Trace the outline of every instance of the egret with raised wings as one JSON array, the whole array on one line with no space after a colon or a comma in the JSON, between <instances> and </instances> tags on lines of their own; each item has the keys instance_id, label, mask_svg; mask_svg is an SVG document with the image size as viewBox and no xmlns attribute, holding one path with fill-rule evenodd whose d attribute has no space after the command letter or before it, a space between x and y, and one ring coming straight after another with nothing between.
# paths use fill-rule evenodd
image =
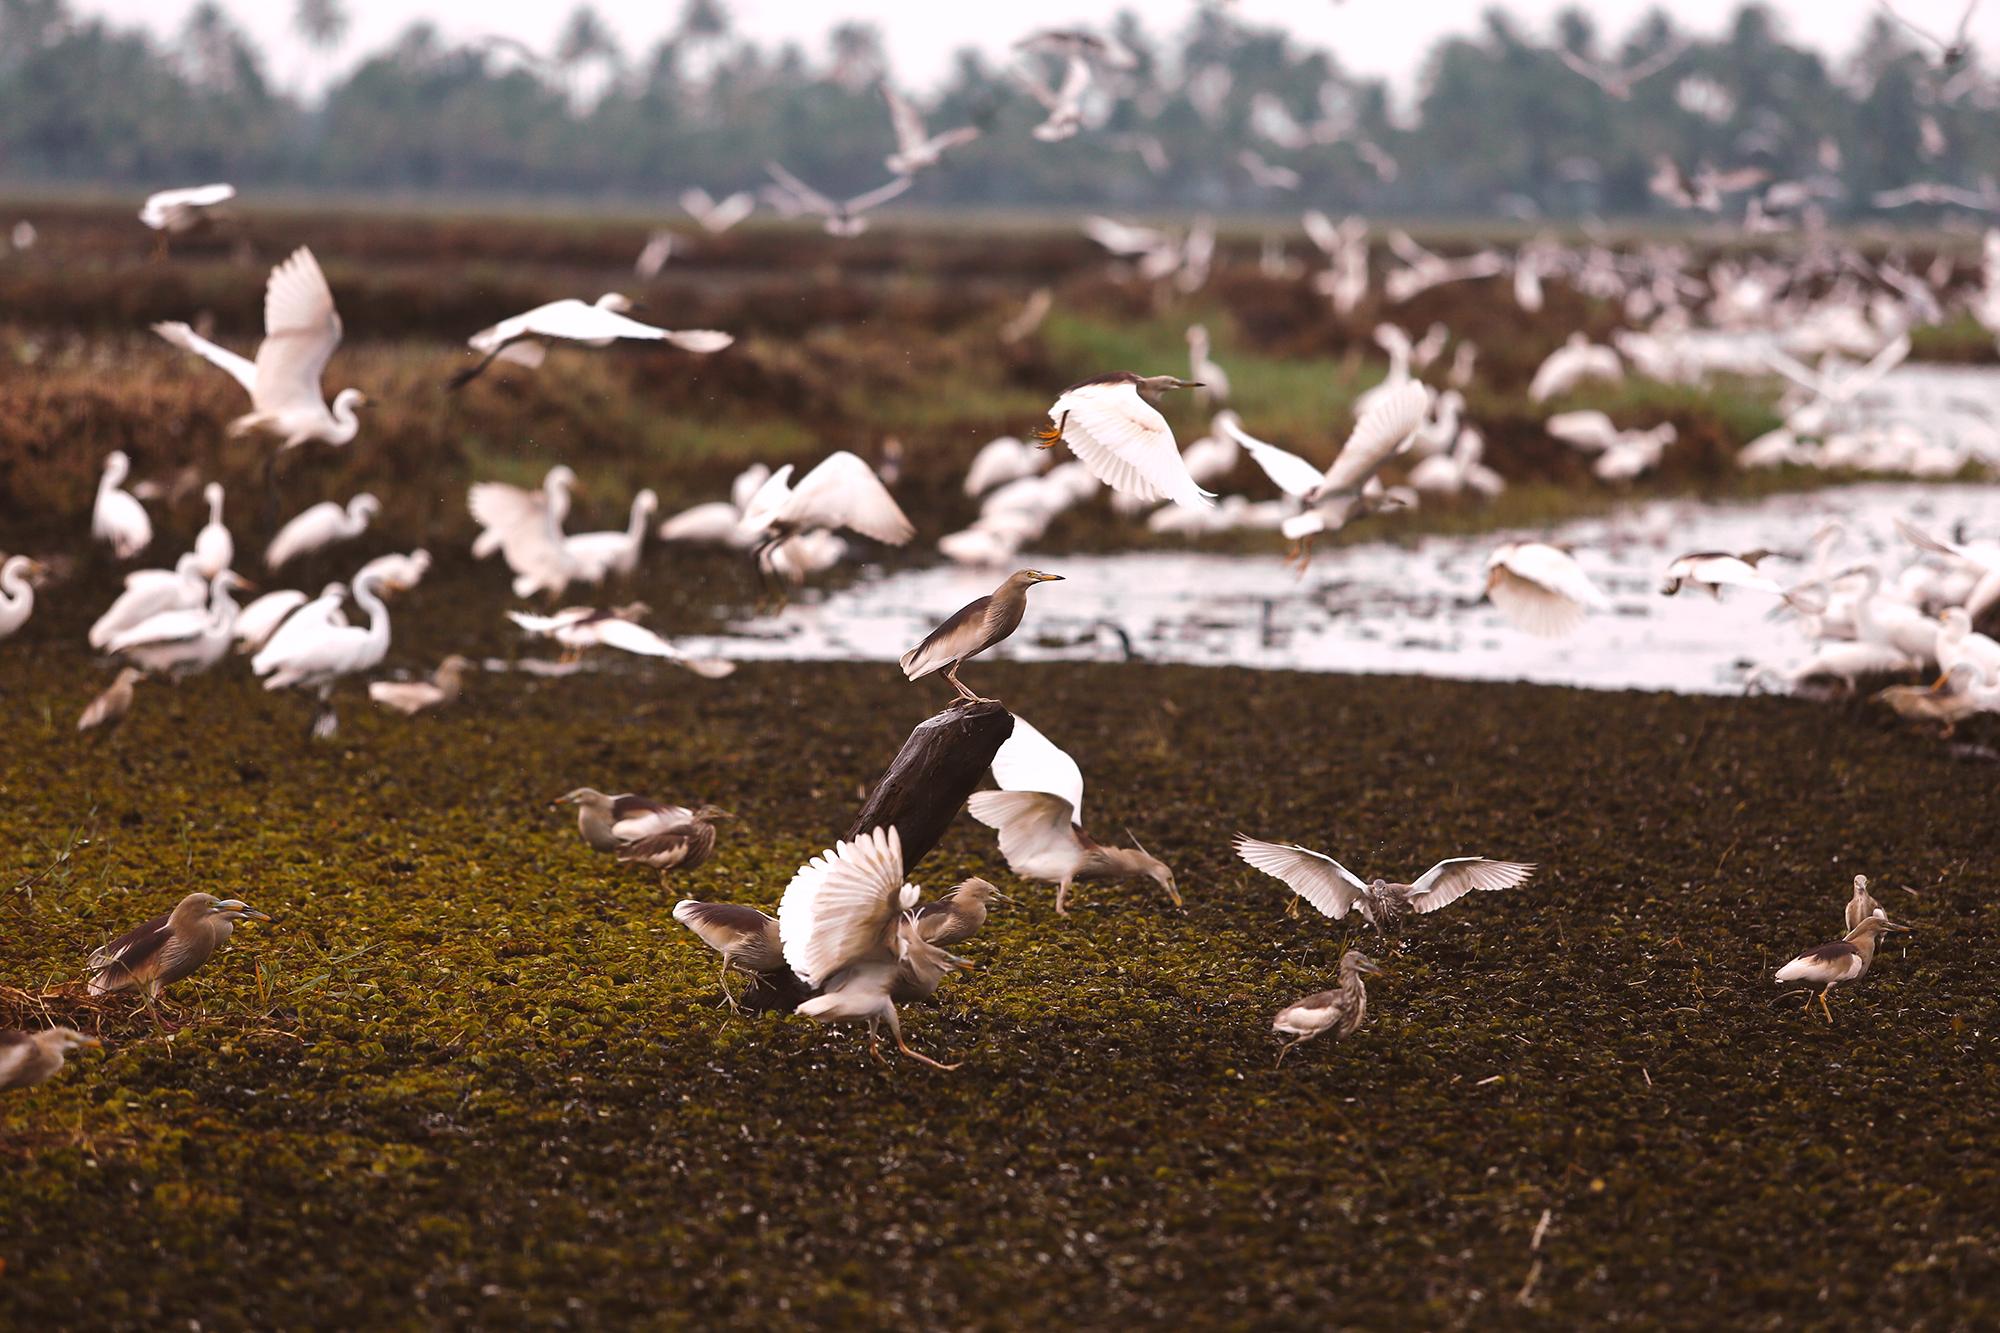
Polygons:
<instances>
[{"instance_id":1,"label":"egret with raised wings","mask_svg":"<svg viewBox=\"0 0 2000 1333\"><path fill-rule=\"evenodd\" d=\"M1608 609L1608 601L1568 551L1539 542L1507 542L1495 550L1486 560L1486 594L1514 625L1540 637L1562 637L1576 628L1590 611Z\"/></svg>"},{"instance_id":2,"label":"egret with raised wings","mask_svg":"<svg viewBox=\"0 0 2000 1333\"><path fill-rule=\"evenodd\" d=\"M754 194L748 191L735 192L718 201L703 188L692 187L681 192L678 203L709 234L718 235L728 231L751 215L757 205Z\"/></svg>"},{"instance_id":3,"label":"egret with raised wings","mask_svg":"<svg viewBox=\"0 0 2000 1333\"><path fill-rule=\"evenodd\" d=\"M879 87L888 109L898 148L885 159L886 168L895 176L911 176L923 169L937 165L945 152L976 140L983 132L976 126L964 126L932 135L927 130L920 112L885 82Z\"/></svg>"},{"instance_id":4,"label":"egret with raised wings","mask_svg":"<svg viewBox=\"0 0 2000 1333\"><path fill-rule=\"evenodd\" d=\"M343 328L327 280L310 250L302 247L271 270L265 298L265 335L253 362L198 335L184 322L163 322L151 326L166 341L198 355L227 372L251 396L252 411L235 419L228 428L233 436L260 430L278 437L287 449L313 441L344 446L359 432L356 409L366 404L366 397L356 388L341 389L330 406L324 401L321 380L325 368L341 341Z\"/></svg>"},{"instance_id":5,"label":"egret with raised wings","mask_svg":"<svg viewBox=\"0 0 2000 1333\"><path fill-rule=\"evenodd\" d=\"M565 661L573 661L592 648L605 647L639 656L659 658L707 679L725 678L734 672L735 664L726 659L691 657L654 632L636 621L649 610L644 603L633 603L624 607L607 609L569 606L545 617L510 610L506 614L520 629L533 636L550 638L563 647Z\"/></svg>"},{"instance_id":6,"label":"egret with raised wings","mask_svg":"<svg viewBox=\"0 0 2000 1333\"><path fill-rule=\"evenodd\" d=\"M760 570L773 572L780 568L775 559L782 549L813 533L846 529L888 545L906 545L915 534L915 528L865 459L843 449L828 456L793 484L793 465L787 463L769 476L745 505L738 527L743 534L757 538L754 551Z\"/></svg>"},{"instance_id":7,"label":"egret with raised wings","mask_svg":"<svg viewBox=\"0 0 2000 1333\"><path fill-rule=\"evenodd\" d=\"M843 200L836 200L812 188L776 162L768 162L765 167L773 179L802 212L820 215L823 219L823 229L829 235L842 238L852 238L866 231L868 225L867 212L903 194L912 184L910 176L897 176L887 183L865 193Z\"/></svg>"},{"instance_id":8,"label":"egret with raised wings","mask_svg":"<svg viewBox=\"0 0 2000 1333\"><path fill-rule=\"evenodd\" d=\"M1169 500L1193 509L1212 506L1214 494L1203 489L1188 471L1170 427L1160 409L1164 392L1204 386L1172 375L1142 376L1121 370L1072 385L1056 399L1047 412L1053 424L1035 433L1044 448L1066 442L1091 474L1116 491L1146 501Z\"/></svg>"},{"instance_id":9,"label":"egret with raised wings","mask_svg":"<svg viewBox=\"0 0 2000 1333\"><path fill-rule=\"evenodd\" d=\"M468 510L483 530L471 548L475 558L485 558L498 550L515 576L513 587L516 596L527 597L544 591L559 597L575 576L576 566L568 551L562 525L568 513L577 478L569 467L559 464L549 470L540 490L530 491L504 483L488 482L473 484L468 493Z\"/></svg>"}]
</instances>

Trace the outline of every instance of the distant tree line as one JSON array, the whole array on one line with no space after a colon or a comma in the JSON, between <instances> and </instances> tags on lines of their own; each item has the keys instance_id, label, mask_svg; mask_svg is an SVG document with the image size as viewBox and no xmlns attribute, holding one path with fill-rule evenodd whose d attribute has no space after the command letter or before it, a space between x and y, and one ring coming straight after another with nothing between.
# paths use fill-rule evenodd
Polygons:
<instances>
[{"instance_id":1,"label":"distant tree line","mask_svg":"<svg viewBox=\"0 0 2000 1333\"><path fill-rule=\"evenodd\" d=\"M1441 40L1427 56L1412 108L1397 116L1382 82L1349 75L1332 54L1204 8L1177 34L1156 33L1127 11L1107 31L1134 56L1129 70L1099 69L1078 137L1046 145L1028 133L1042 113L1012 77L1020 69L1053 83L1061 65L1038 55L1006 63L966 50L941 89L915 90L933 128L978 123L987 133L923 176L907 200L922 206L1283 211L1300 205L1413 215L1632 216L1674 211L1647 183L1664 156L1688 171L1760 167L1772 181L1817 181L1807 196L1836 217L1871 211L1875 194L1918 181L1944 182L1990 197L2000 168L2000 93L1976 65L1941 71L1885 18L1839 67L1789 41L1766 7L1746 4L1720 39L1688 42L1661 10L1618 38L1599 32L1580 7L1559 15L1553 34L1530 34L1502 10L1489 11L1478 31ZM259 53L216 3L200 5L170 43L76 16L65 0L0 0L0 181L161 186L224 178L243 186L664 200L697 183L715 192L763 183L762 163L773 158L830 193L859 192L883 181L891 134L877 82L895 79L874 28L838 26L825 51L759 46L735 35L723 0L690 0L650 51L625 52L587 4L573 11L554 50L535 53L503 39L453 47L424 22L350 64L310 103L278 89ZM1555 46L1614 70L1686 44L1684 51L1621 99L1570 69ZM339 59L347 22L339 0L298 0L296 26L323 62ZM1296 172L1296 190L1272 183Z\"/></svg>"}]
</instances>

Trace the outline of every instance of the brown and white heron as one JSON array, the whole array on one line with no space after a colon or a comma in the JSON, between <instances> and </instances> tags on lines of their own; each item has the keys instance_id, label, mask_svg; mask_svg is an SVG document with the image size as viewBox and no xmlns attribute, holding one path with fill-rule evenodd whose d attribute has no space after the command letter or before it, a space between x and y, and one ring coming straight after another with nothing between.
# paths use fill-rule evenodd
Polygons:
<instances>
[{"instance_id":1,"label":"brown and white heron","mask_svg":"<svg viewBox=\"0 0 2000 1333\"><path fill-rule=\"evenodd\" d=\"M1392 934L1408 916L1437 911L1474 890L1503 891L1529 881L1536 865L1468 856L1442 860L1412 883L1391 882L1378 877L1366 882L1326 855L1298 845L1266 842L1238 834L1233 845L1241 859L1279 880L1328 917L1339 920L1358 907L1367 923L1383 934Z\"/></svg>"},{"instance_id":2,"label":"brown and white heron","mask_svg":"<svg viewBox=\"0 0 2000 1333\"><path fill-rule=\"evenodd\" d=\"M741 1009L727 982L731 968L751 976L753 986L764 974L784 972L787 968L780 939L778 920L755 908L740 904L705 902L689 899L677 903L673 911L674 917L722 957L720 984L732 1011Z\"/></svg>"},{"instance_id":3,"label":"brown and white heron","mask_svg":"<svg viewBox=\"0 0 2000 1333\"><path fill-rule=\"evenodd\" d=\"M465 674L477 668L471 660L459 654L451 654L444 659L428 679L409 681L372 681L367 689L370 699L377 704L408 716L450 705L461 696Z\"/></svg>"},{"instance_id":4,"label":"brown and white heron","mask_svg":"<svg viewBox=\"0 0 2000 1333\"><path fill-rule=\"evenodd\" d=\"M1007 578L992 594L976 599L951 615L899 661L907 679L913 681L941 669L964 703L997 702L972 693L958 678L957 671L964 662L1011 636L1024 618L1028 589L1038 583L1062 580L1063 576L1032 570L1018 570Z\"/></svg>"},{"instance_id":5,"label":"brown and white heron","mask_svg":"<svg viewBox=\"0 0 2000 1333\"><path fill-rule=\"evenodd\" d=\"M1858 874L1853 877L1851 896L1844 909L1845 928L1851 932L1865 919L1872 917L1886 918L1886 912L1869 891L1869 881L1866 875Z\"/></svg>"},{"instance_id":6,"label":"brown and white heron","mask_svg":"<svg viewBox=\"0 0 2000 1333\"><path fill-rule=\"evenodd\" d=\"M1276 1063L1281 1064L1284 1057L1293 1047L1329 1031L1344 1039L1359 1029L1366 1017L1367 1003L1363 974L1379 974L1382 969L1358 950L1347 950L1339 962L1339 982L1336 987L1295 1001L1279 1011L1273 1021L1273 1030L1292 1038L1280 1048Z\"/></svg>"},{"instance_id":7,"label":"brown and white heron","mask_svg":"<svg viewBox=\"0 0 2000 1333\"><path fill-rule=\"evenodd\" d=\"M136 684L145 678L145 672L138 668L129 666L121 668L111 685L96 696L79 717L76 728L79 733L119 724L129 712L133 704Z\"/></svg>"},{"instance_id":8,"label":"brown and white heron","mask_svg":"<svg viewBox=\"0 0 2000 1333\"><path fill-rule=\"evenodd\" d=\"M1213 505L1215 496L1201 487L1188 470L1170 426L1161 411L1162 395L1170 390L1202 388L1201 384L1170 375L1144 376L1120 370L1083 381L1066 388L1048 410L1052 425L1035 433L1044 448L1065 441L1091 474L1115 491L1146 501L1168 500L1193 509Z\"/></svg>"},{"instance_id":9,"label":"brown and white heron","mask_svg":"<svg viewBox=\"0 0 2000 1333\"><path fill-rule=\"evenodd\" d=\"M956 1069L911 1049L904 1040L896 1007L898 997L927 998L951 970L971 970L972 964L925 940L911 912L920 897L917 887L905 882L900 834L893 826L867 831L851 842L841 842L800 867L786 888L777 916L785 961L803 982L822 991L799 1006L798 1012L821 1022L856 1021L868 1024L871 1053L879 1055L879 1029L886 1024L900 1053L938 1069Z\"/></svg>"},{"instance_id":10,"label":"brown and white heron","mask_svg":"<svg viewBox=\"0 0 2000 1333\"><path fill-rule=\"evenodd\" d=\"M609 795L590 788L577 788L553 800L551 806L570 804L577 806L579 831L592 850L615 854L621 862L640 862L661 871L696 868L712 856L716 835L714 821L733 817L729 812L707 804L691 810L631 794Z\"/></svg>"},{"instance_id":11,"label":"brown and white heron","mask_svg":"<svg viewBox=\"0 0 2000 1333\"><path fill-rule=\"evenodd\" d=\"M1000 849L1015 875L1058 884L1056 911L1064 916L1070 885L1079 880L1116 880L1145 877L1160 885L1176 909L1183 905L1171 868L1138 845L1131 849L1104 846L1089 835L1082 826L1083 778L1077 762L1019 716L1014 717L1014 730L992 760L993 777L1002 790L975 792L968 799L968 812L981 822L997 830Z\"/></svg>"},{"instance_id":12,"label":"brown and white heron","mask_svg":"<svg viewBox=\"0 0 2000 1333\"><path fill-rule=\"evenodd\" d=\"M229 940L237 924L245 920L268 921L272 918L237 899L219 899L209 893L197 892L185 896L170 913L152 919L94 950L86 961L88 994L98 996L137 988L149 1001L157 999L166 987L192 974Z\"/></svg>"},{"instance_id":13,"label":"brown and white heron","mask_svg":"<svg viewBox=\"0 0 2000 1333\"><path fill-rule=\"evenodd\" d=\"M1857 981L1869 971L1881 934L1886 931L1908 932L1910 927L1891 922L1886 916L1870 915L1860 918L1843 939L1819 945L1806 951L1776 971L1774 977L1779 984L1800 980L1816 990L1829 1025L1832 1021L1827 995L1835 985Z\"/></svg>"},{"instance_id":14,"label":"brown and white heron","mask_svg":"<svg viewBox=\"0 0 2000 1333\"><path fill-rule=\"evenodd\" d=\"M54 1077L63 1068L67 1054L75 1049L101 1046L99 1039L65 1026L58 1026L39 1031L0 1030L0 1090L39 1086Z\"/></svg>"},{"instance_id":15,"label":"brown and white heron","mask_svg":"<svg viewBox=\"0 0 2000 1333\"><path fill-rule=\"evenodd\" d=\"M983 926L988 914L990 899L1004 896L986 879L975 877L964 881L936 900L921 905L914 911L918 928L924 939L941 948L950 948L971 939Z\"/></svg>"}]
</instances>

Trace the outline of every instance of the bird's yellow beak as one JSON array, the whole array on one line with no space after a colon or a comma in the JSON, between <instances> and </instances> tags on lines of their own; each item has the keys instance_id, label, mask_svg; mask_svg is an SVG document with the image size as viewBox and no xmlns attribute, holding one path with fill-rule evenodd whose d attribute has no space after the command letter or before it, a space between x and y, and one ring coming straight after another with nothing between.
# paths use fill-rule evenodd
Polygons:
<instances>
[{"instance_id":1,"label":"bird's yellow beak","mask_svg":"<svg viewBox=\"0 0 2000 1333\"><path fill-rule=\"evenodd\" d=\"M247 919L265 922L270 922L274 919L264 912L246 907L241 909L243 916Z\"/></svg>"},{"instance_id":2,"label":"bird's yellow beak","mask_svg":"<svg viewBox=\"0 0 2000 1333\"><path fill-rule=\"evenodd\" d=\"M95 1048L101 1048L103 1044L102 1040L96 1036L82 1035L78 1043L80 1045Z\"/></svg>"},{"instance_id":3,"label":"bird's yellow beak","mask_svg":"<svg viewBox=\"0 0 2000 1333\"><path fill-rule=\"evenodd\" d=\"M1064 576L1046 573L1038 573L1037 578L1037 582L1054 581L1065 581Z\"/></svg>"}]
</instances>

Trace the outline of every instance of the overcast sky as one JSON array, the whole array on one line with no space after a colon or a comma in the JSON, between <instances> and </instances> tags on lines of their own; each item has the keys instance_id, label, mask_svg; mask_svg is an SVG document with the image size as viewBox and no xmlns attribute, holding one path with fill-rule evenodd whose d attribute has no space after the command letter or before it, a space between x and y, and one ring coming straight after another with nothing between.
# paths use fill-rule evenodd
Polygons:
<instances>
[{"instance_id":1,"label":"overcast sky","mask_svg":"<svg viewBox=\"0 0 2000 1333\"><path fill-rule=\"evenodd\" d=\"M1154 29L1183 22L1198 0L1126 0L1126 5L1076 0L779 0L727 0L740 31L761 41L796 38L816 48L836 17L872 22L882 30L900 78L921 88L945 76L953 51L968 44L999 52L1014 37L1037 26L1108 22L1121 6L1143 11ZM1230 7L1247 21L1288 28L1304 42L1331 48L1347 68L1409 88L1425 49L1441 35L1472 31L1491 0L1236 0ZM346 0L354 21L344 55L379 48L414 19L429 19L452 38L495 32L546 47L573 5L561 0ZM1875 0L1774 0L1792 38L1808 40L1838 58L1852 52ZM223 5L262 45L280 82L298 81L315 67L288 27L294 0L223 0ZM680 0L596 0L595 7L614 27L627 50L643 51L659 38L681 10ZM172 34L198 0L71 0L76 10ZM1683 28L1714 34L1738 7L1737 0L1668 0L1663 5ZM1591 0L1582 7L1597 16L1601 31L1620 34L1658 0ZM1901 11L1934 30L1955 28L1965 0L1897 0ZM1568 0L1511 0L1504 6L1542 31ZM1989 48L2000 47L2000 3L1984 4L1973 25L1973 38Z\"/></svg>"}]
</instances>

